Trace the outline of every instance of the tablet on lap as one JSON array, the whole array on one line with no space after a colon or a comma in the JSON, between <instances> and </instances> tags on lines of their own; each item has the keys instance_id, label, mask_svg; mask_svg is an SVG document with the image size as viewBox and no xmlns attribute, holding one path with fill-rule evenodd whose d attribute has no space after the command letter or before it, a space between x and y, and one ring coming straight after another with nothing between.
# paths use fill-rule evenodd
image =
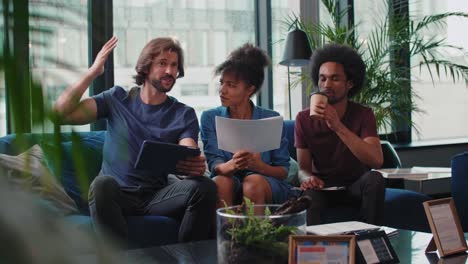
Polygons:
<instances>
[{"instance_id":1,"label":"tablet on lap","mask_svg":"<svg viewBox=\"0 0 468 264\"><path fill-rule=\"evenodd\" d=\"M180 160L200 155L200 149L196 147L191 147L175 144L155 141L149 140L145 140L142 144L134 167L137 169L146 170L158 171L176 174L179 174L176 169L176 163Z\"/></svg>"}]
</instances>

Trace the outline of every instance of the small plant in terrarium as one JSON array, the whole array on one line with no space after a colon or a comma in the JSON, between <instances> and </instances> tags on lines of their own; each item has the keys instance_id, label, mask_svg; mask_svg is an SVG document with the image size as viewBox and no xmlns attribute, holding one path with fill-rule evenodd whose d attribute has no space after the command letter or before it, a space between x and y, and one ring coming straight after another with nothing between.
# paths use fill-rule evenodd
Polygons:
<instances>
[{"instance_id":1,"label":"small plant in terrarium","mask_svg":"<svg viewBox=\"0 0 468 264\"><path fill-rule=\"evenodd\" d=\"M244 198L244 205L223 208L218 210L218 256L220 263L287 263L288 251L288 240L290 235L295 234L305 233L305 226L306 222L304 206L300 207L294 207L300 211L291 211L291 205L298 205L289 201L283 205L256 205L247 198Z\"/></svg>"}]
</instances>

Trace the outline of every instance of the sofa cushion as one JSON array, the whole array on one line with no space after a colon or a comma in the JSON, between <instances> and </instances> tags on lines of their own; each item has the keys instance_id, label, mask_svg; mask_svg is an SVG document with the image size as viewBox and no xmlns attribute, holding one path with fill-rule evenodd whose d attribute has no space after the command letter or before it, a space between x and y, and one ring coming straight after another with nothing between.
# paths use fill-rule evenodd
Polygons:
<instances>
[{"instance_id":1,"label":"sofa cushion","mask_svg":"<svg viewBox=\"0 0 468 264\"><path fill-rule=\"evenodd\" d=\"M47 165L55 176L59 179L68 195L75 201L81 213L89 215L89 211L87 197L89 186L92 181L98 174L100 170L102 161L102 155L103 135L98 134L104 132L99 132L95 135L85 137L78 140L69 141L61 143L58 147L45 142L43 143L46 150L46 157Z\"/></svg>"},{"instance_id":2,"label":"sofa cushion","mask_svg":"<svg viewBox=\"0 0 468 264\"><path fill-rule=\"evenodd\" d=\"M74 214L78 212L78 208L72 199L69 197L64 189L44 164L44 157L42 149L39 145L34 145L34 146L17 156L11 156L4 154L0 154L0 166L3 171L2 175L6 176L9 183L15 188L31 191L46 200L42 205L48 205L45 207L51 207L54 211L64 215Z\"/></svg>"},{"instance_id":3,"label":"sofa cushion","mask_svg":"<svg viewBox=\"0 0 468 264\"><path fill-rule=\"evenodd\" d=\"M430 232L430 229L423 205L423 202L430 200L432 197L416 192L402 189L386 188L384 211L384 225L395 228L419 231L426 232Z\"/></svg>"},{"instance_id":4,"label":"sofa cushion","mask_svg":"<svg viewBox=\"0 0 468 264\"><path fill-rule=\"evenodd\" d=\"M468 184L468 151L466 152L458 154L451 159L451 168L452 172L451 187L452 195L456 208L459 217L461 222L462 228L464 232L468 232L468 206L467 202L468 194L467 190Z\"/></svg>"},{"instance_id":5,"label":"sofa cushion","mask_svg":"<svg viewBox=\"0 0 468 264\"><path fill-rule=\"evenodd\" d=\"M422 203L431 199L429 196L409 190L389 188L385 188L385 196L383 225L395 228L403 229L426 232L430 232L430 230L424 209ZM348 207L340 206L341 207L327 208L323 214L322 223L329 223L347 221L360 221L359 208Z\"/></svg>"},{"instance_id":6,"label":"sofa cushion","mask_svg":"<svg viewBox=\"0 0 468 264\"><path fill-rule=\"evenodd\" d=\"M298 177L299 167L297 162L292 158L290 158L290 164L288 174L286 181L287 182L293 186L299 187L300 186L300 182Z\"/></svg>"},{"instance_id":7,"label":"sofa cushion","mask_svg":"<svg viewBox=\"0 0 468 264\"><path fill-rule=\"evenodd\" d=\"M37 143L37 137L35 137L31 134L25 134L19 135L15 134L11 134L0 138L0 153L10 155L17 155L27 150Z\"/></svg>"},{"instance_id":8,"label":"sofa cushion","mask_svg":"<svg viewBox=\"0 0 468 264\"><path fill-rule=\"evenodd\" d=\"M295 121L293 120L285 120L283 124L284 125L285 133L285 137L287 138L288 142L288 147L290 155L294 160L297 160L296 151L296 149L294 145L295 141L295 137L294 132Z\"/></svg>"}]
</instances>

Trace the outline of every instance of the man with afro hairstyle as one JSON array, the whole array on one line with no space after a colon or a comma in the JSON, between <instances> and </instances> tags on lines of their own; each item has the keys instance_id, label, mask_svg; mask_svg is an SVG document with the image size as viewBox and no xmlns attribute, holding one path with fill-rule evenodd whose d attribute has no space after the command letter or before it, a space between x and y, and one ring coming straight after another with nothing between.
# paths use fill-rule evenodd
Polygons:
<instances>
[{"instance_id":1,"label":"man with afro hairstyle","mask_svg":"<svg viewBox=\"0 0 468 264\"><path fill-rule=\"evenodd\" d=\"M383 156L374 114L370 108L351 101L350 98L362 88L366 73L365 65L360 55L353 49L347 46L338 44L327 44L314 52L310 60L311 76L314 85L328 97L328 103L319 104L311 106L318 115L318 119L310 117L310 109L308 108L298 113L295 124L295 145L300 169L299 176L301 187L312 200L307 215L308 225L321 224L320 214L324 209L338 205L349 205L360 209L360 220L372 224L381 224L383 211L382 211L385 193L384 179L380 173L370 170L381 167L383 160ZM327 187L345 187L335 191L327 190Z\"/></svg>"}]
</instances>

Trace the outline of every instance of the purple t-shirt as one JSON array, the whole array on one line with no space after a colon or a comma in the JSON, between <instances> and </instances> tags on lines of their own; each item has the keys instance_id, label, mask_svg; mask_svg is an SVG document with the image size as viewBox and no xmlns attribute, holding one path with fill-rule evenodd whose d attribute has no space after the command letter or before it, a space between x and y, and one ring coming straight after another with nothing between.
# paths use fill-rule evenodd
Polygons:
<instances>
[{"instance_id":1,"label":"purple t-shirt","mask_svg":"<svg viewBox=\"0 0 468 264\"><path fill-rule=\"evenodd\" d=\"M311 119L309 113L309 108L298 113L295 124L295 148L308 149L311 155L312 160L311 169L312 174L319 177L324 181L326 186L343 185L349 185L370 169L370 168L358 160L341 140L336 133L329 128L324 120ZM362 139L369 137L378 137L375 117L371 109L360 104L349 101L346 111L341 121L350 130Z\"/></svg>"},{"instance_id":2,"label":"purple t-shirt","mask_svg":"<svg viewBox=\"0 0 468 264\"><path fill-rule=\"evenodd\" d=\"M139 170L133 168L143 140L151 140L177 144L182 138L191 138L196 142L198 141L199 125L194 109L179 102L175 98L168 96L164 102L158 105L149 105L142 102L140 95L141 87L135 87L127 92L123 88L116 86L93 97L96 101L98 119L107 119L107 131L103 148L103 155L102 174L113 176L122 187L141 188L160 188L167 185L167 175L155 175L153 171Z\"/></svg>"}]
</instances>

